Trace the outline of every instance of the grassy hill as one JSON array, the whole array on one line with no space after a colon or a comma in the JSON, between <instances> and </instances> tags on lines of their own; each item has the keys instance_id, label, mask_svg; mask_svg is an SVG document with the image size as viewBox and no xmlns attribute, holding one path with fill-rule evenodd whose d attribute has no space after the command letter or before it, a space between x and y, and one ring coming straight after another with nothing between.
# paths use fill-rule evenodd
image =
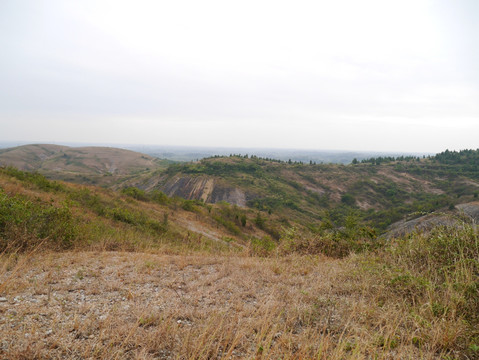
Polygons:
<instances>
[{"instance_id":1,"label":"grassy hill","mask_svg":"<svg viewBox=\"0 0 479 360\"><path fill-rule=\"evenodd\" d=\"M64 146L45 144L34 144L5 149L0 149L0 166L13 166L19 169L29 171L36 171L53 179L59 179L68 181L112 186L133 176L139 176L144 173L166 167L169 162L164 160L160 160L147 155L123 149L103 147L81 147L75 148Z\"/></svg>"},{"instance_id":2,"label":"grassy hill","mask_svg":"<svg viewBox=\"0 0 479 360\"><path fill-rule=\"evenodd\" d=\"M193 248L243 250L251 252L260 252L274 245L270 237L271 232L278 239L280 225L276 217L260 217L255 210L241 208L225 203L210 205L200 201L188 200L177 197L171 198L160 191L145 192L136 188L128 187L118 191L97 187L49 180L40 174L21 171L11 167L0 168L0 236L0 250L13 249L30 249L45 241L44 245L55 249L88 248L108 248L137 250L146 244L151 248L167 248L172 252L177 247L182 248L186 245Z\"/></svg>"}]
</instances>

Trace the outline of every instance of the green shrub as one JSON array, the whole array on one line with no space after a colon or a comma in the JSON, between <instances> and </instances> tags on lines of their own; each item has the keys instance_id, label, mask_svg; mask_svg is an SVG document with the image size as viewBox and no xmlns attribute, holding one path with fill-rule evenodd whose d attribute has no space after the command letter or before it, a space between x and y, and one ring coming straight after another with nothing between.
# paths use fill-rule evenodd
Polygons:
<instances>
[{"instance_id":1,"label":"green shrub","mask_svg":"<svg viewBox=\"0 0 479 360\"><path fill-rule=\"evenodd\" d=\"M142 219L140 219L138 215L132 212L125 208L121 207L116 207L108 210L108 215L114 219L115 220L129 224L135 225L136 224L143 222Z\"/></svg>"},{"instance_id":2,"label":"green shrub","mask_svg":"<svg viewBox=\"0 0 479 360\"><path fill-rule=\"evenodd\" d=\"M244 228L245 227L247 222L247 218L245 214L242 214L240 217L241 224Z\"/></svg>"},{"instance_id":3,"label":"green shrub","mask_svg":"<svg viewBox=\"0 0 479 360\"><path fill-rule=\"evenodd\" d=\"M256 218L255 216L254 222L257 227L261 229L264 229L264 227L266 219L262 217L260 213L258 211Z\"/></svg>"},{"instance_id":4,"label":"green shrub","mask_svg":"<svg viewBox=\"0 0 479 360\"><path fill-rule=\"evenodd\" d=\"M149 193L149 195L150 199L155 202L162 205L167 204L171 201L170 200L168 196L166 194L159 190L154 190Z\"/></svg>"},{"instance_id":5,"label":"green shrub","mask_svg":"<svg viewBox=\"0 0 479 360\"><path fill-rule=\"evenodd\" d=\"M195 201L193 200L184 200L181 206L183 210L187 211L194 212L197 210L195 206Z\"/></svg>"},{"instance_id":6,"label":"green shrub","mask_svg":"<svg viewBox=\"0 0 479 360\"><path fill-rule=\"evenodd\" d=\"M94 194L87 188L82 188L78 190L70 191L69 195L69 199L73 200L79 204L88 208L98 215L101 216L105 216L108 208L108 204L104 201L98 195Z\"/></svg>"},{"instance_id":7,"label":"green shrub","mask_svg":"<svg viewBox=\"0 0 479 360\"><path fill-rule=\"evenodd\" d=\"M253 254L261 256L267 256L271 254L276 248L277 247L277 243L273 241L270 237L266 236L260 239L255 237L250 239L249 247Z\"/></svg>"},{"instance_id":8,"label":"green shrub","mask_svg":"<svg viewBox=\"0 0 479 360\"><path fill-rule=\"evenodd\" d=\"M128 187L121 190L122 195L123 194L131 197L137 200L143 201L147 201L148 199L147 195L146 195L145 191L135 187Z\"/></svg>"},{"instance_id":9,"label":"green shrub","mask_svg":"<svg viewBox=\"0 0 479 360\"><path fill-rule=\"evenodd\" d=\"M349 206L351 206L355 205L356 201L352 194L345 193L347 194L343 194L341 198L341 202Z\"/></svg>"},{"instance_id":10,"label":"green shrub","mask_svg":"<svg viewBox=\"0 0 479 360\"><path fill-rule=\"evenodd\" d=\"M26 250L37 246L41 244L47 247L53 247L63 249L70 248L78 234L77 229L77 223L71 212L69 205L66 203L59 207L39 201L33 202L19 195L13 196L9 196L0 190L0 250L15 249Z\"/></svg>"},{"instance_id":11,"label":"green shrub","mask_svg":"<svg viewBox=\"0 0 479 360\"><path fill-rule=\"evenodd\" d=\"M1 173L2 172L21 181L32 185L41 190L52 192L66 191L66 187L58 182L49 180L42 175L36 172L25 172L17 169L13 167L8 167L1 169Z\"/></svg>"},{"instance_id":12,"label":"green shrub","mask_svg":"<svg viewBox=\"0 0 479 360\"><path fill-rule=\"evenodd\" d=\"M215 215L217 216L213 216L214 220L216 221L223 226L234 235L240 235L241 233L241 231L237 225L233 222L222 217L223 216Z\"/></svg>"}]
</instances>

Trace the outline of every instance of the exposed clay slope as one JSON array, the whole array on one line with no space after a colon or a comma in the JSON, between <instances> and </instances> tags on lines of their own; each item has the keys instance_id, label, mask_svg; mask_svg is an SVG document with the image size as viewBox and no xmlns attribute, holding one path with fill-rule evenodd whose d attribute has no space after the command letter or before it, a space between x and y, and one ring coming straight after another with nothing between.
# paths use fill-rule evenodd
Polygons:
<instances>
[{"instance_id":1,"label":"exposed clay slope","mask_svg":"<svg viewBox=\"0 0 479 360\"><path fill-rule=\"evenodd\" d=\"M402 237L410 234L414 232L426 232L431 230L438 226L453 226L458 224L458 219L451 214L442 214L432 213L410 220L406 220L397 222L391 225L390 229L384 236L389 239Z\"/></svg>"},{"instance_id":2,"label":"exposed clay slope","mask_svg":"<svg viewBox=\"0 0 479 360\"><path fill-rule=\"evenodd\" d=\"M475 201L477 202L473 202L464 204L460 204L456 206L457 209L474 220L476 224L479 224L479 202Z\"/></svg>"},{"instance_id":3,"label":"exposed clay slope","mask_svg":"<svg viewBox=\"0 0 479 360\"><path fill-rule=\"evenodd\" d=\"M229 185L224 182L213 177L201 176L197 177L183 176L176 176L168 180L159 188L170 196L179 196L187 199L202 200L207 203L216 203L224 201L238 206L245 207L247 203L252 197L243 190L238 187Z\"/></svg>"},{"instance_id":4,"label":"exposed clay slope","mask_svg":"<svg viewBox=\"0 0 479 360\"><path fill-rule=\"evenodd\" d=\"M388 231L384 236L387 238L396 238L416 232L427 232L438 226L461 226L462 221L470 222L471 221L477 224L479 221L479 202L470 202L456 205L454 210L450 210L446 213L433 213L421 216L414 219L400 221L391 225Z\"/></svg>"}]
</instances>

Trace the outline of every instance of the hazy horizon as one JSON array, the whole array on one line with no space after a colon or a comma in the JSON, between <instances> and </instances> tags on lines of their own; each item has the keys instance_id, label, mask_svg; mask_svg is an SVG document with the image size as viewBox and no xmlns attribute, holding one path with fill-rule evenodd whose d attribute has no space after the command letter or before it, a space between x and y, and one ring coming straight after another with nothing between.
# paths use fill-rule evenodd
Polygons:
<instances>
[{"instance_id":1,"label":"hazy horizon","mask_svg":"<svg viewBox=\"0 0 479 360\"><path fill-rule=\"evenodd\" d=\"M374 157L387 156L397 157L404 156L415 156L420 157L424 156L435 155L434 153L414 152L401 152L338 150L319 149L313 150L278 148L254 148L220 147L184 146L172 145L174 146L145 144L120 144L56 142L52 145L68 146L72 148L95 147L110 147L130 150L155 157L161 159L176 161L194 161L215 156L246 155L285 161L293 161L307 163L312 162L320 164L323 163L334 163L349 164L355 159L360 161L366 159ZM23 142L4 142L0 141L0 150L25 145L46 145L44 144L31 144Z\"/></svg>"},{"instance_id":2,"label":"hazy horizon","mask_svg":"<svg viewBox=\"0 0 479 360\"><path fill-rule=\"evenodd\" d=\"M323 152L338 153L365 153L388 154L411 154L422 155L435 154L438 152L410 151L365 150L347 149L337 149L317 148L319 149L276 147L255 147L227 146L187 145L161 144L119 143L99 142L69 141L52 141L48 142L36 141L22 141L0 140L0 148L4 148L28 145L48 145L46 144L74 147L115 147L128 149L129 148L158 148L187 150L188 149L221 150L234 150L249 151L253 150L266 151L270 150L279 151ZM439 152L447 150L454 151L466 150L470 148L451 149L453 148L445 149ZM240 154L244 155L247 153L243 152Z\"/></svg>"},{"instance_id":3,"label":"hazy horizon","mask_svg":"<svg viewBox=\"0 0 479 360\"><path fill-rule=\"evenodd\" d=\"M0 141L35 143L77 142L82 143L176 146L353 151L403 153L437 153L443 150L479 149L479 26L475 18L479 11L479 1L411 0L393 3L378 0L325 2L247 1L236 3L220 1L179 1L166 3L144 0L135 2L102 0L98 1L66 2L58 0L8 0L0 3L0 44L3 50L0 69Z\"/></svg>"}]
</instances>

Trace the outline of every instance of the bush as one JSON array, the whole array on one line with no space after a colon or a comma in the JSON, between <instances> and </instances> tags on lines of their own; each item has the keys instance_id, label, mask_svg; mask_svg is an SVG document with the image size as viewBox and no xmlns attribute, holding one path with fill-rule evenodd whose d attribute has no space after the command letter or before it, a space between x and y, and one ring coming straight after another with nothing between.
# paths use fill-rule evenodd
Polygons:
<instances>
[{"instance_id":1,"label":"bush","mask_svg":"<svg viewBox=\"0 0 479 360\"><path fill-rule=\"evenodd\" d=\"M324 229L321 229L319 233L313 234L299 233L294 227L283 231L280 241L280 251L285 254L289 253L310 254L322 254L331 257L338 258L342 258L352 253L357 253L382 246L382 242L372 239L368 233L362 234L358 229L357 236L351 238L341 232Z\"/></svg>"},{"instance_id":2,"label":"bush","mask_svg":"<svg viewBox=\"0 0 479 360\"><path fill-rule=\"evenodd\" d=\"M157 190L153 190L149 195L150 199L155 202L162 205L167 204L171 201L170 200L168 196L164 193L161 191Z\"/></svg>"},{"instance_id":3,"label":"bush","mask_svg":"<svg viewBox=\"0 0 479 360\"><path fill-rule=\"evenodd\" d=\"M253 254L261 256L267 256L271 254L276 248L277 247L277 243L273 241L270 237L266 236L260 239L258 238L251 238L250 240L249 247Z\"/></svg>"},{"instance_id":4,"label":"bush","mask_svg":"<svg viewBox=\"0 0 479 360\"><path fill-rule=\"evenodd\" d=\"M73 216L69 207L66 203L59 207L53 205L48 203L39 202L33 202L19 195L13 196L9 196L0 190L0 251L11 249L18 249L22 251L30 249L40 245L63 249L69 248L73 245L74 241L77 236L77 224Z\"/></svg>"},{"instance_id":5,"label":"bush","mask_svg":"<svg viewBox=\"0 0 479 360\"><path fill-rule=\"evenodd\" d=\"M83 188L70 192L69 197L68 198L88 208L98 215L101 216L105 216L107 212L108 205L97 195L92 193L88 188Z\"/></svg>"},{"instance_id":6,"label":"bush","mask_svg":"<svg viewBox=\"0 0 479 360\"><path fill-rule=\"evenodd\" d=\"M241 231L237 225L231 221L226 219L221 216L214 216L215 221L216 221L223 226L234 235L238 235L241 234Z\"/></svg>"},{"instance_id":7,"label":"bush","mask_svg":"<svg viewBox=\"0 0 479 360\"><path fill-rule=\"evenodd\" d=\"M195 206L195 201L193 200L184 200L181 206L183 210L193 212L197 211L196 207Z\"/></svg>"},{"instance_id":8,"label":"bush","mask_svg":"<svg viewBox=\"0 0 479 360\"><path fill-rule=\"evenodd\" d=\"M341 202L345 204L350 206L354 206L356 202L355 198L350 194L346 193L347 194L343 194L341 198Z\"/></svg>"},{"instance_id":9,"label":"bush","mask_svg":"<svg viewBox=\"0 0 479 360\"><path fill-rule=\"evenodd\" d=\"M260 229L264 229L265 222L266 220L262 217L260 213L258 211L256 218L254 220L255 225Z\"/></svg>"},{"instance_id":10,"label":"bush","mask_svg":"<svg viewBox=\"0 0 479 360\"><path fill-rule=\"evenodd\" d=\"M137 200L142 201L148 201L148 198L145 192L145 191L142 190L135 187L128 187L121 190L122 195L123 194L131 197Z\"/></svg>"},{"instance_id":11,"label":"bush","mask_svg":"<svg viewBox=\"0 0 479 360\"><path fill-rule=\"evenodd\" d=\"M2 172L21 181L32 185L41 190L52 192L66 191L66 189L63 185L58 182L49 180L39 173L33 172L32 173L28 172L21 171L13 167L8 167L1 169Z\"/></svg>"}]
</instances>

